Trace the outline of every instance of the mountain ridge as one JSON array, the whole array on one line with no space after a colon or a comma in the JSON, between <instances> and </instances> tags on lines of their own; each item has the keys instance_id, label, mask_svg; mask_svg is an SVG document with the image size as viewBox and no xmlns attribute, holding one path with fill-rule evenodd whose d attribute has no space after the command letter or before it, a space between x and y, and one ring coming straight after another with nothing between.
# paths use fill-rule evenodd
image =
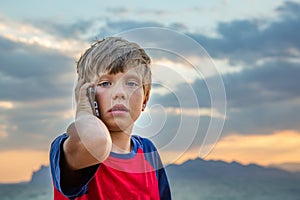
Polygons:
<instances>
[{"instance_id":1,"label":"mountain ridge","mask_svg":"<svg viewBox=\"0 0 300 200\"><path fill-rule=\"evenodd\" d=\"M284 163L274 164L270 164L269 167L273 167L285 170L286 171L294 172L299 173L300 173L300 163L296 162L282 162Z\"/></svg>"},{"instance_id":2,"label":"mountain ridge","mask_svg":"<svg viewBox=\"0 0 300 200\"><path fill-rule=\"evenodd\" d=\"M173 180L186 179L194 180L205 179L215 179L250 180L263 180L286 179L295 179L300 180L300 173L295 172L291 172L277 168L273 167L267 167L255 164L244 165L240 163L235 161L231 162L227 162L220 160L204 160L200 158L188 160L180 164L170 164L165 167L169 178ZM29 184L52 184L52 181L50 173L50 167L48 166L42 165L40 169L33 172L31 180L30 179Z\"/></svg>"},{"instance_id":3,"label":"mountain ridge","mask_svg":"<svg viewBox=\"0 0 300 200\"><path fill-rule=\"evenodd\" d=\"M227 162L220 160L204 160L200 158L197 158L193 160L189 160L179 165L173 164L169 165L166 167L168 175L176 179L221 179L219 178L228 179L244 179L251 180L264 179L268 180L277 179L300 179L300 174L291 172L277 168L273 167L267 167L255 164L244 165L240 163L235 161L231 162Z\"/></svg>"}]
</instances>

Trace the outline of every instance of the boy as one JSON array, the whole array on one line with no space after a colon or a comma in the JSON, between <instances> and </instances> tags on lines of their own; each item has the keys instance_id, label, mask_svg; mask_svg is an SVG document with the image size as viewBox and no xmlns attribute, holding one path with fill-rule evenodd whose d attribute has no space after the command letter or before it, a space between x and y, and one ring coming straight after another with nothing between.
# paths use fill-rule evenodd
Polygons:
<instances>
[{"instance_id":1,"label":"boy","mask_svg":"<svg viewBox=\"0 0 300 200\"><path fill-rule=\"evenodd\" d=\"M143 49L136 44L117 37L109 37L92 45L81 57L77 64L78 82L75 89L76 109L75 121L69 125L65 134L60 135L52 142L50 152L50 164L54 187L54 200L70 199L84 200L106 199L110 200L117 199L139 199L143 200L150 199L171 199L170 190L166 174L157 151L150 140L131 134L134 123L144 109L149 98L151 83L150 58ZM95 92L96 109L89 93L91 87Z\"/></svg>"}]
</instances>

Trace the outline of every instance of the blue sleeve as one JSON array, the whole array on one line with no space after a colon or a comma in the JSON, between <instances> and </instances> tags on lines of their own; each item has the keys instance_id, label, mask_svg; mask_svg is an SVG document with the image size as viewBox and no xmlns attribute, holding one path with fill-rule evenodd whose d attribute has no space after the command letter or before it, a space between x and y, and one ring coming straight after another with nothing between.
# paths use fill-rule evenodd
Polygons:
<instances>
[{"instance_id":1,"label":"blue sleeve","mask_svg":"<svg viewBox=\"0 0 300 200\"><path fill-rule=\"evenodd\" d=\"M62 134L53 141L51 145L50 152L50 166L54 187L63 194L70 199L75 198L81 196L87 192L87 187L88 183L92 178L97 170L99 165L97 165L78 170L74 171L68 170L64 163L63 142L69 137L65 134Z\"/></svg>"},{"instance_id":2,"label":"blue sleeve","mask_svg":"<svg viewBox=\"0 0 300 200\"><path fill-rule=\"evenodd\" d=\"M171 200L171 193L169 184L166 172L161 160L160 156L156 148L152 142L149 139L140 137L141 136L134 136L142 145L142 146L146 160L152 165L156 172L156 174L158 181L160 195L160 199L165 200Z\"/></svg>"}]
</instances>

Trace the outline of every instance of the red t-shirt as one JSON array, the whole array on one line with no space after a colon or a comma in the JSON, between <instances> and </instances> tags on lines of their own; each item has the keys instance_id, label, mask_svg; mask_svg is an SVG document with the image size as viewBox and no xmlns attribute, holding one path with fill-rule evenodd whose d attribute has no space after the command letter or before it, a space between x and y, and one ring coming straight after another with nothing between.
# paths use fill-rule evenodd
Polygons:
<instances>
[{"instance_id":1,"label":"red t-shirt","mask_svg":"<svg viewBox=\"0 0 300 200\"><path fill-rule=\"evenodd\" d=\"M158 153L152 142L150 140L137 136L132 136L133 151L128 154L117 154L112 152L106 161L98 165L80 171L82 183L79 187L69 188L64 187L65 191L62 188L60 180L61 175L60 160L62 155L62 146L63 142L67 137L65 133L54 140L51 146L50 155L50 163L54 186L54 200L65 200L69 199L84 200L99 199L118 200L123 199L144 200L171 199L170 190L166 174Z\"/></svg>"}]
</instances>

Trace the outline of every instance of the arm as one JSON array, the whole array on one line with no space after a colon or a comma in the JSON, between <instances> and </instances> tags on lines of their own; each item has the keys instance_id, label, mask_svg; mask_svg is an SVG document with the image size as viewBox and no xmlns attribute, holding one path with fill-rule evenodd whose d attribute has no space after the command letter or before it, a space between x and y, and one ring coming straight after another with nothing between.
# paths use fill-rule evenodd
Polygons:
<instances>
[{"instance_id":1,"label":"arm","mask_svg":"<svg viewBox=\"0 0 300 200\"><path fill-rule=\"evenodd\" d=\"M76 170L84 168L103 162L108 156L111 150L111 146L112 144L108 129L102 121L94 115L87 95L87 88L93 86L93 84L89 83L84 84L82 80L80 80L77 85L75 91L75 95L77 104L76 113L76 117L75 122L71 123L68 128L67 131L68 138L63 142L64 164L71 170Z\"/></svg>"},{"instance_id":2,"label":"arm","mask_svg":"<svg viewBox=\"0 0 300 200\"><path fill-rule=\"evenodd\" d=\"M67 130L67 134L63 134L55 139L51 144L50 153L50 160L51 172L55 188L61 193L70 198L74 198L85 194L87 190L87 185L94 175L98 168L99 164L107 158L111 150L111 139L108 131L103 122L92 114L92 110L86 93L88 87L93 85L91 84L83 84L83 81L79 81L76 87L75 94L77 106L76 111L76 118L74 122L70 124Z\"/></svg>"}]
</instances>

